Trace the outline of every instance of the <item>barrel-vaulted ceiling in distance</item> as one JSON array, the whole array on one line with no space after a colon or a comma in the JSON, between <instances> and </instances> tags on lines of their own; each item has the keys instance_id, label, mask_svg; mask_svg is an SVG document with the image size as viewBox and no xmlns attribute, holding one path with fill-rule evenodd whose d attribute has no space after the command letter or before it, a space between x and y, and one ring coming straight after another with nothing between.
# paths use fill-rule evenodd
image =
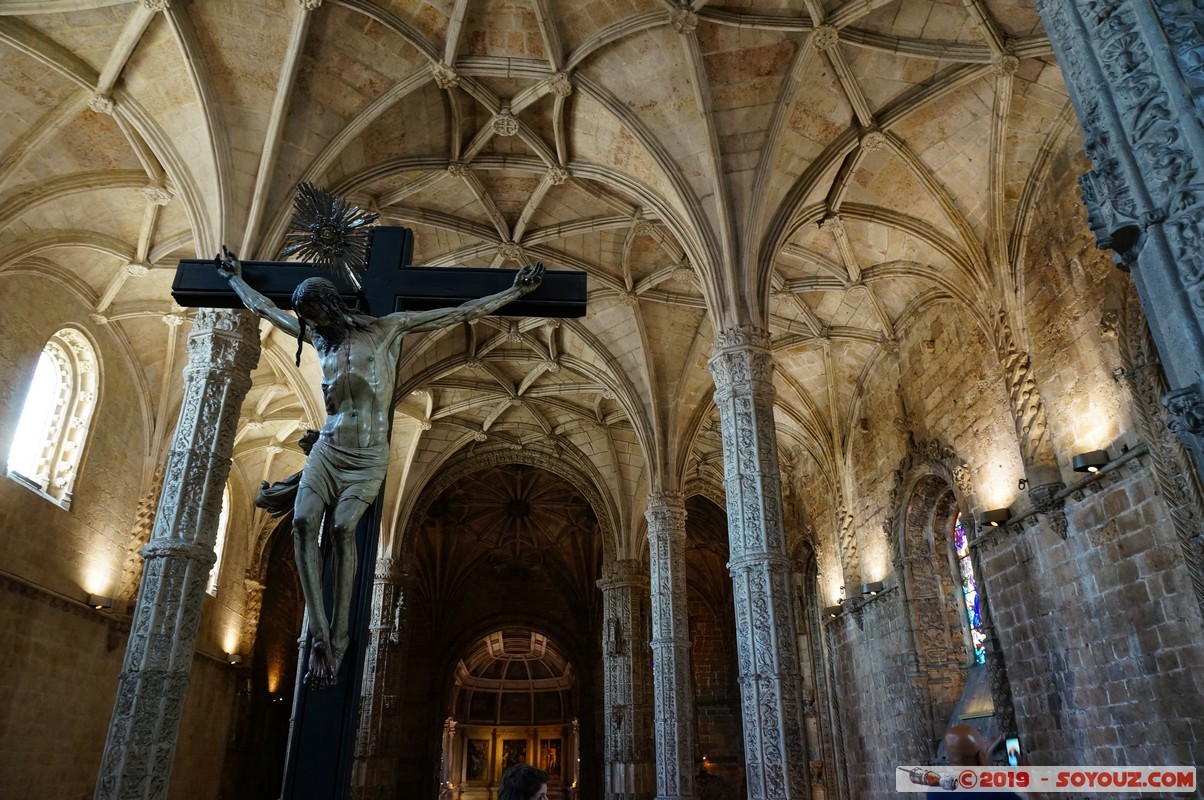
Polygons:
<instances>
[{"instance_id":1,"label":"barrel-vaulted ceiling in distance","mask_svg":"<svg viewBox=\"0 0 1204 800\"><path fill-rule=\"evenodd\" d=\"M394 470L391 487L413 497L447 462L499 448L528 454L520 463L560 463L575 486L590 484L620 558L637 554L643 499L649 490L721 484L720 441L706 363L717 329L749 324L769 329L776 354L780 444L834 473L868 373L885 363L914 318L932 303L954 302L985 317L1012 289L1028 217L1052 147L1073 127L1065 90L1031 0L767 0L678 4L661 0L253 0L132 2L16 0L0 5L0 274L38 275L67 287L91 310L93 324L126 342L163 441L174 423L188 314L172 305L169 288L179 257L211 257L223 243L245 257L273 258L282 242L297 182L310 180L416 231L416 264L509 267L532 261L588 272L589 314L581 320L489 319L407 341L396 449L411 466ZM272 331L245 408L236 451L236 475L247 487L300 467L297 432L321 418L314 362L292 367L293 342Z\"/></svg>"}]
</instances>

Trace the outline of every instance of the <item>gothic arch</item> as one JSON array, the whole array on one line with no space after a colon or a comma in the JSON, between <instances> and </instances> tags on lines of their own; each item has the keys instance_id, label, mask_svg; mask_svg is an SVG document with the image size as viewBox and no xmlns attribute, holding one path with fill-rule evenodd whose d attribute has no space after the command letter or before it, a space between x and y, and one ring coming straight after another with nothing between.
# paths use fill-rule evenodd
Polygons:
<instances>
[{"instance_id":1,"label":"gothic arch","mask_svg":"<svg viewBox=\"0 0 1204 800\"><path fill-rule=\"evenodd\" d=\"M958 508L968 512L962 468L954 450L936 440L917 444L914 440L895 475L895 484L890 497L890 514L886 526L895 559L905 624L910 633L915 672L913 684L915 709L914 746L918 753L931 756L965 684L968 666L968 651L956 567L951 555L949 536Z\"/></svg>"}]
</instances>

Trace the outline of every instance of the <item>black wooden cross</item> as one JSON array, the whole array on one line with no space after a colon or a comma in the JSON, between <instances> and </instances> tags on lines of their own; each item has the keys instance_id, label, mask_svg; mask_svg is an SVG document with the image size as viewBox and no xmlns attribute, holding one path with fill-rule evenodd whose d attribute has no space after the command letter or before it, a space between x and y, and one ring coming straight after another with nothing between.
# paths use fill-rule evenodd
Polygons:
<instances>
[{"instance_id":1,"label":"black wooden cross","mask_svg":"<svg viewBox=\"0 0 1204 800\"><path fill-rule=\"evenodd\" d=\"M351 641L334 687L312 691L304 681L297 680L282 797L286 800L341 800L349 795L363 670L367 644L378 534L381 523L381 503L378 497L362 517L355 536L359 561L350 615ZM367 303L366 313L379 317L398 311L417 311L456 306L509 288L514 282L515 270L472 268L412 267L413 233L407 228L379 226L373 229L361 295L357 295L348 284L310 264L293 262L243 261L243 279L282 308L290 308L293 289L308 277L324 277L334 281L348 305ZM582 271L547 271L539 288L495 312L499 316L579 317L586 313L586 275ZM212 260L184 259L179 264L171 292L181 307L243 308L243 304L216 269ZM328 562L322 571L329 605L334 571ZM310 658L308 640L299 656L299 678Z\"/></svg>"}]
</instances>

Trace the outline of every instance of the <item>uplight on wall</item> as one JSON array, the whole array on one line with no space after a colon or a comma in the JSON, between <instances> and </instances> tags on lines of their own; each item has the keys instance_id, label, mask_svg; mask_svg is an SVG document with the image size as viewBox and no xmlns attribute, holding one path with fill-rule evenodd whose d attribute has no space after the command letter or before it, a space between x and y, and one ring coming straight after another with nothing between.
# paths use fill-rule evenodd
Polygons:
<instances>
[{"instance_id":1,"label":"uplight on wall","mask_svg":"<svg viewBox=\"0 0 1204 800\"><path fill-rule=\"evenodd\" d=\"M861 588L862 594L866 596L875 596L883 591L884 587L884 583L881 581L876 581L863 584Z\"/></svg>"},{"instance_id":2,"label":"uplight on wall","mask_svg":"<svg viewBox=\"0 0 1204 800\"><path fill-rule=\"evenodd\" d=\"M1077 472L1097 473L1101 469L1108 464L1110 460L1106 450L1094 450L1073 456L1073 470Z\"/></svg>"},{"instance_id":3,"label":"uplight on wall","mask_svg":"<svg viewBox=\"0 0 1204 800\"><path fill-rule=\"evenodd\" d=\"M243 658L241 654L237 653L225 653L227 662L231 665L239 665L243 663Z\"/></svg>"},{"instance_id":4,"label":"uplight on wall","mask_svg":"<svg viewBox=\"0 0 1204 800\"><path fill-rule=\"evenodd\" d=\"M89 594L87 600L89 605L98 610L106 610L112 608L112 598L110 597L97 594Z\"/></svg>"},{"instance_id":5,"label":"uplight on wall","mask_svg":"<svg viewBox=\"0 0 1204 800\"><path fill-rule=\"evenodd\" d=\"M997 527L1007 522L1010 518L1010 509L1005 508L995 509L982 512L978 518L979 525L983 527Z\"/></svg>"},{"instance_id":6,"label":"uplight on wall","mask_svg":"<svg viewBox=\"0 0 1204 800\"><path fill-rule=\"evenodd\" d=\"M825 609L826 613L829 618L836 618L841 613L842 609L842 605L836 604L838 605L829 606Z\"/></svg>"}]
</instances>

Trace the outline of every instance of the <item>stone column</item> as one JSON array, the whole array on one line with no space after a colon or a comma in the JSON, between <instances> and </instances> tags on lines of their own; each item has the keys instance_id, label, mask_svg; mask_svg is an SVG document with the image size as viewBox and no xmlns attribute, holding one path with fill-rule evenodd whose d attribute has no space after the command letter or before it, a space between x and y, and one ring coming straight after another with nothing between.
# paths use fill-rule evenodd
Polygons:
<instances>
[{"instance_id":1,"label":"stone column","mask_svg":"<svg viewBox=\"0 0 1204 800\"><path fill-rule=\"evenodd\" d=\"M412 590L412 577L401 571L399 562L391 558L379 558L376 563L368 645L365 660L352 782L352 798L393 797L397 784L397 745L400 723L397 692L404 680L403 674L409 641L407 600Z\"/></svg>"},{"instance_id":2,"label":"stone column","mask_svg":"<svg viewBox=\"0 0 1204 800\"><path fill-rule=\"evenodd\" d=\"M648 800L653 794L651 695L650 664L645 646L642 620L647 610L649 579L640 561L620 560L606 566L598 584L603 593L604 613L602 652L604 661L605 793L606 800Z\"/></svg>"},{"instance_id":3,"label":"stone column","mask_svg":"<svg viewBox=\"0 0 1204 800\"><path fill-rule=\"evenodd\" d=\"M1204 60L1204 37L1199 26L1200 4L1181 0L1039 0L1038 6L1084 132L1085 148L1094 168L1081 179L1089 220L1099 247L1112 249L1118 266L1131 271L1173 392L1168 395L1177 433L1200 455L1204 438L1204 282L1204 75L1199 66Z\"/></svg>"},{"instance_id":4,"label":"stone column","mask_svg":"<svg viewBox=\"0 0 1204 800\"><path fill-rule=\"evenodd\" d=\"M695 710L693 700L686 591L686 566L685 562L686 516L683 495L673 492L657 492L650 495L646 513L651 572L653 679L654 689L657 789L657 800L675 800L693 797L695 762Z\"/></svg>"},{"instance_id":5,"label":"stone column","mask_svg":"<svg viewBox=\"0 0 1204 800\"><path fill-rule=\"evenodd\" d=\"M249 312L203 309L197 315L188 343L188 363L184 372L184 397L167 464L150 541L142 551L145 566L95 793L96 800L150 800L166 797L210 567L215 562L214 546L223 493L228 476L240 406L251 384L250 374L260 353L258 322Z\"/></svg>"},{"instance_id":6,"label":"stone column","mask_svg":"<svg viewBox=\"0 0 1204 800\"><path fill-rule=\"evenodd\" d=\"M745 744L748 800L796 800L810 796L806 748L802 720L801 685L790 593L790 568L783 535L781 491L773 413L772 355L767 331L743 326L718 332L710 365L716 388L714 397L721 417L729 534Z\"/></svg>"}]
</instances>

